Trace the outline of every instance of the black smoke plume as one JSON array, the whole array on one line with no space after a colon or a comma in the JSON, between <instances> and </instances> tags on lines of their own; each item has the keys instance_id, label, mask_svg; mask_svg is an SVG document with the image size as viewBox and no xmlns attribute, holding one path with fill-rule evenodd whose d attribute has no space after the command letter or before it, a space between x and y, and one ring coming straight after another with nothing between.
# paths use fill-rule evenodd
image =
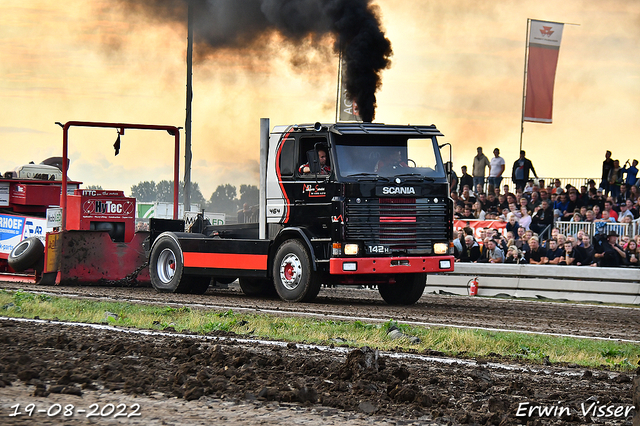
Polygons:
<instances>
[{"instance_id":1,"label":"black smoke plume","mask_svg":"<svg viewBox=\"0 0 640 426\"><path fill-rule=\"evenodd\" d=\"M335 39L334 52L343 52L343 57L347 65L346 88L351 99L357 102L361 118L365 121L372 121L375 115L376 100L375 93L381 86L381 71L390 66L391 44L382 31L377 8L369 0L121 0L127 9L147 14L158 20L186 24L187 4L191 1L195 18L193 24L195 49L244 49L258 42L269 33L277 32L298 46L302 46L302 41L309 36L333 35Z\"/></svg>"}]
</instances>

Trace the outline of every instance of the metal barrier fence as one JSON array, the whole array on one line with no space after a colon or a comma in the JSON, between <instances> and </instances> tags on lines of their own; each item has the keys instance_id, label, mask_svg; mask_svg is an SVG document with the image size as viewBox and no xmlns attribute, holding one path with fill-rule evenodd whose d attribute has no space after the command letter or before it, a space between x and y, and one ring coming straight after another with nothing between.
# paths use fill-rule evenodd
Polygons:
<instances>
[{"instance_id":1,"label":"metal barrier fence","mask_svg":"<svg viewBox=\"0 0 640 426\"><path fill-rule=\"evenodd\" d=\"M555 179L560 179L562 188L565 189L566 185L570 184L575 187L579 190L581 186L588 186L587 182L592 179L596 183L596 187L600 184L601 178L586 177L574 178L568 178L564 177L560 178L556 177L539 177L538 179L534 179L535 183L538 184L539 180L544 180L545 186L554 185ZM508 185L510 191L515 193L515 185L511 177L504 176L501 185L501 190L504 185ZM485 192L488 188L488 183L486 182L487 178L485 176L485 187L484 185Z\"/></svg>"},{"instance_id":2,"label":"metal barrier fence","mask_svg":"<svg viewBox=\"0 0 640 426\"><path fill-rule=\"evenodd\" d=\"M478 296L497 296L497 295L521 298L552 299L640 305L640 268L615 268L579 266L535 265L455 263L455 272L443 274L429 274L425 291L446 294L467 295L469 280L476 278L478 282Z\"/></svg>"},{"instance_id":3,"label":"metal barrier fence","mask_svg":"<svg viewBox=\"0 0 640 426\"><path fill-rule=\"evenodd\" d=\"M555 222L554 226L563 234L566 236L570 235L574 236L581 230L586 233L592 238L596 233L607 234L611 231L616 231L621 236L625 236L632 237L639 234L640 228L640 219L636 219L631 223L625 223L583 222L565 222L561 221Z\"/></svg>"}]
</instances>

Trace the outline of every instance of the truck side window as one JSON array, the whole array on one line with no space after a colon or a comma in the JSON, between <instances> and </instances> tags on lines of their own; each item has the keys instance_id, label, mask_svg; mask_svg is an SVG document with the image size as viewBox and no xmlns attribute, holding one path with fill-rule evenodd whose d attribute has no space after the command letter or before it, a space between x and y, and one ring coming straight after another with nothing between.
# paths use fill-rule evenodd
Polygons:
<instances>
[{"instance_id":1,"label":"truck side window","mask_svg":"<svg viewBox=\"0 0 640 426\"><path fill-rule=\"evenodd\" d=\"M295 169L296 171L295 160L295 154L294 150L295 146L295 141L293 138L289 138L284 141L281 151L279 160L279 164L281 176L293 176Z\"/></svg>"},{"instance_id":2,"label":"truck side window","mask_svg":"<svg viewBox=\"0 0 640 426\"><path fill-rule=\"evenodd\" d=\"M330 171L331 163L327 146L327 139L324 137L317 137L319 136L311 137L307 136L305 137L301 137L299 141L299 151L298 149L299 156L298 160L299 166L299 176L305 178L316 178L318 175L301 172L302 167L308 163L307 155L307 151L314 150L317 152L321 150L325 152L325 163ZM320 175L328 175L327 171L320 173Z\"/></svg>"}]
</instances>

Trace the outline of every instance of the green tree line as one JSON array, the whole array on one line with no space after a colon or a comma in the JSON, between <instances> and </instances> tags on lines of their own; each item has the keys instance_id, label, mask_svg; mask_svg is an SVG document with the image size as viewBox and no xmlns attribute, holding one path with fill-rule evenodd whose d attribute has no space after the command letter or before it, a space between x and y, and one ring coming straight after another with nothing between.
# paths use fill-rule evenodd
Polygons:
<instances>
[{"instance_id":1,"label":"green tree line","mask_svg":"<svg viewBox=\"0 0 640 426\"><path fill-rule=\"evenodd\" d=\"M206 211L213 212L231 214L235 215L242 207L246 202L249 206L258 205L259 191L257 186L244 184L240 185L239 190L233 185L229 184L219 185L209 198L205 199L197 182L191 182L191 204L197 204ZM143 181L131 187L131 196L136 198L140 202L173 202L173 181L163 180L157 183L153 181ZM184 202L184 182L181 181L179 185L179 202Z\"/></svg>"}]
</instances>

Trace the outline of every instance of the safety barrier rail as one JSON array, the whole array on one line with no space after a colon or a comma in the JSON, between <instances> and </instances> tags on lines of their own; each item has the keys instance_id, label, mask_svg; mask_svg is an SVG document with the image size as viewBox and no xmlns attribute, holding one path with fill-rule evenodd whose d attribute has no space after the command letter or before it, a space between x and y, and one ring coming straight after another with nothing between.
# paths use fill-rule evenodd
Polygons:
<instances>
[{"instance_id":1,"label":"safety barrier rail","mask_svg":"<svg viewBox=\"0 0 640 426\"><path fill-rule=\"evenodd\" d=\"M555 179L559 179L561 183L562 188L565 189L566 185L570 184L575 187L579 190L581 186L588 186L588 181L592 179L596 184L596 188L600 183L602 178L584 177L573 178L567 177L540 177L537 179L533 178L536 184L541 180L544 180L545 184L545 187L549 185L554 185ZM515 193L515 185L511 177L504 176L500 186L501 186L501 193L502 191L502 186L508 185L511 192ZM485 182L485 190L487 189L487 182ZM485 181L488 179L485 176Z\"/></svg>"},{"instance_id":2,"label":"safety barrier rail","mask_svg":"<svg viewBox=\"0 0 640 426\"><path fill-rule=\"evenodd\" d=\"M639 234L640 226L640 219L636 219L631 223L624 223L582 222L567 222L561 221L555 222L554 226L559 230L561 234L574 236L581 230L592 237L596 234L599 229L599 234L607 234L611 231L616 231L618 235L632 237Z\"/></svg>"},{"instance_id":3,"label":"safety barrier rail","mask_svg":"<svg viewBox=\"0 0 640 426\"><path fill-rule=\"evenodd\" d=\"M454 273L428 275L426 292L446 293L462 295L468 295L467 285L477 276L479 296L495 296L502 295L506 297L546 299L627 304L640 304L640 268L605 268L582 266L493 264L456 263Z\"/></svg>"}]
</instances>

